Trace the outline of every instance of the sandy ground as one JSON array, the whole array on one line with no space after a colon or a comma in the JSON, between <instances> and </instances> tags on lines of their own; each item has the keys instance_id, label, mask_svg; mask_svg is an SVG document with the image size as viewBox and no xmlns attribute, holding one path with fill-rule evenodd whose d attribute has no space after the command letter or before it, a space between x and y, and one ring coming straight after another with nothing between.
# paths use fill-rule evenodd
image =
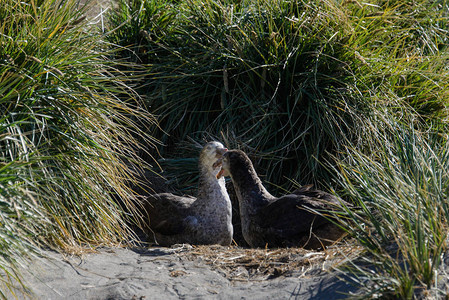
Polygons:
<instances>
[{"instance_id":1,"label":"sandy ground","mask_svg":"<svg viewBox=\"0 0 449 300\"><path fill-rule=\"evenodd\" d=\"M312 252L301 249L257 250L246 249L237 247L177 245L171 248L153 247L145 249L105 248L78 256L67 256L51 251L44 252L48 258L35 259L26 266L23 273L25 282L32 291L31 297L37 299L220 299L340 299L347 298L347 293L355 289L337 278L333 266L341 262L330 249L325 252ZM22 291L16 295L21 299L26 296Z\"/></svg>"}]
</instances>

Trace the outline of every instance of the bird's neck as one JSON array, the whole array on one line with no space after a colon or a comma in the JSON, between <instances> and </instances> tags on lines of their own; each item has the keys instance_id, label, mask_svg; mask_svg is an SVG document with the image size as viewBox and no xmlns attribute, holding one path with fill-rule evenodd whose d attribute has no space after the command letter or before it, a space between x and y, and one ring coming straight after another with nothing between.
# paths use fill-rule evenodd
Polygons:
<instances>
[{"instance_id":1,"label":"bird's neck","mask_svg":"<svg viewBox=\"0 0 449 300\"><path fill-rule=\"evenodd\" d=\"M253 167L249 168L250 169L242 168L242 169L232 173L231 177L233 182L236 193L239 199L240 203L245 204L245 203L249 204L253 206L261 205L265 205L268 201L274 198L266 189L263 185L260 179L255 171ZM246 203L250 201L252 203Z\"/></svg>"},{"instance_id":2,"label":"bird's neck","mask_svg":"<svg viewBox=\"0 0 449 300\"><path fill-rule=\"evenodd\" d=\"M221 192L227 195L224 178L217 179L216 176L219 170L214 170L200 165L200 173L198 187L198 200L207 199L207 195L213 194L217 194L217 192Z\"/></svg>"}]
</instances>

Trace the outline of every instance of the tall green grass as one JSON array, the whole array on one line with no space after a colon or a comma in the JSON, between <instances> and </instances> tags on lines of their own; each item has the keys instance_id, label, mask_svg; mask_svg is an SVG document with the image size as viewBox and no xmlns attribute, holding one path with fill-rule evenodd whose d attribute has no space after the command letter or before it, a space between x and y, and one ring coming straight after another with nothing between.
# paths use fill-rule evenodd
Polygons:
<instances>
[{"instance_id":1,"label":"tall green grass","mask_svg":"<svg viewBox=\"0 0 449 300\"><path fill-rule=\"evenodd\" d=\"M358 261L343 270L349 272L351 279L363 288L365 296L392 296L403 299L426 296L441 297L447 292L438 290L438 284L445 280L438 272L443 255L448 250L447 239L449 231L449 203L448 199L449 181L449 146L446 132L443 137L434 132L425 132L417 130L411 121L408 125L399 124L397 119L388 116L383 118L385 127L373 129L373 140L378 144L378 152L367 154L348 146L347 151L347 159L339 161L335 168L338 185L342 187L342 196L352 201L358 208L345 208L345 218L339 218L348 232L365 250Z\"/></svg>"},{"instance_id":2,"label":"tall green grass","mask_svg":"<svg viewBox=\"0 0 449 300\"><path fill-rule=\"evenodd\" d=\"M155 119L142 108L138 96L124 82L125 75L116 68L118 64L107 59L109 46L83 18L83 9L79 9L77 1L18 1L6 0L0 4L0 142L0 268L12 277L3 276L0 280L9 287L13 277L17 277L17 258L43 247L76 251L81 248L98 245L127 243L132 233L127 224L133 221L130 216L124 214L119 203L124 203L132 211L132 200L136 197L126 183L135 180L130 164L146 165L136 154L156 142L145 131L155 126Z\"/></svg>"},{"instance_id":3,"label":"tall green grass","mask_svg":"<svg viewBox=\"0 0 449 300\"><path fill-rule=\"evenodd\" d=\"M304 183L329 181L330 175L320 162L329 158L328 153L339 153L342 141L348 140L355 146L362 143L365 119L373 102L394 108L395 104L411 106L418 117L429 124L435 119L446 119L447 77L446 67L447 21L446 2L416 1L412 3L385 1L370 3L323 1L282 1L278 0L232 1L194 0L177 2L158 0L121 0L119 8L111 13L111 27L116 29L108 38L113 42L134 49L120 54L132 61L141 61L147 68L146 76L142 77L140 90L152 112L159 115L163 132L153 133L168 146L161 148L162 155L169 159L192 153L180 147L188 138L198 142L213 136L225 141L232 148L238 147L250 153L267 181L288 189L291 184L284 178L294 178Z\"/></svg>"},{"instance_id":4,"label":"tall green grass","mask_svg":"<svg viewBox=\"0 0 449 300\"><path fill-rule=\"evenodd\" d=\"M332 41L332 46L325 45L335 32L323 25L329 22L312 7L291 2L276 1L231 3L216 1L187 1L176 3L164 1L121 1L121 10L113 13L112 24L119 27L110 38L123 45L135 45L134 53L139 53L140 60L148 63L148 73L142 84L142 93L146 95L146 100L154 113L160 116L161 127L168 133L157 136L169 146L161 150L167 157L183 155L178 146L189 137L196 141L200 141L210 136L225 140L230 147L239 147L258 155L257 160L264 169L281 171L268 174L268 179L279 184L283 176L295 174L299 177L315 178L311 171L319 167L315 160L304 159L297 165L296 157L320 156L324 149L328 148L337 133L331 130L324 134L315 124L334 122L339 126L348 127L333 113L325 115L324 111L338 111L343 94L349 95L342 80L347 74L337 57L342 51L341 46ZM137 30L140 35L132 41L120 38L124 36L136 36ZM329 102L324 100L324 94L329 96ZM307 20L298 19L302 14Z\"/></svg>"}]
</instances>

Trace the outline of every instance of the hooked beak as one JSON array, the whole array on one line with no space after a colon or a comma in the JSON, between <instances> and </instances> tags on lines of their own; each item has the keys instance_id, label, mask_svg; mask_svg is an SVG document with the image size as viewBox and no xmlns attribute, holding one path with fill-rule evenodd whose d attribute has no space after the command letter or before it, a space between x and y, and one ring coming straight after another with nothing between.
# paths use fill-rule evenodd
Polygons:
<instances>
[{"instance_id":1,"label":"hooked beak","mask_svg":"<svg viewBox=\"0 0 449 300\"><path fill-rule=\"evenodd\" d=\"M221 156L225 154L228 150L227 148L217 148L216 150L217 156L216 154L217 158L221 158Z\"/></svg>"},{"instance_id":2,"label":"hooked beak","mask_svg":"<svg viewBox=\"0 0 449 300\"><path fill-rule=\"evenodd\" d=\"M224 158L223 156L216 162L217 166L220 165L221 167L221 168L218 173L217 172L216 178L219 179L224 176L230 176L229 172L223 168L223 164L222 163ZM224 150L226 150L225 152L228 150L226 149Z\"/></svg>"},{"instance_id":3,"label":"hooked beak","mask_svg":"<svg viewBox=\"0 0 449 300\"><path fill-rule=\"evenodd\" d=\"M216 178L219 179L224 175L225 170L223 168L222 167L218 173L217 172Z\"/></svg>"},{"instance_id":4,"label":"hooked beak","mask_svg":"<svg viewBox=\"0 0 449 300\"><path fill-rule=\"evenodd\" d=\"M221 166L222 162L222 156L229 150L226 148L217 148L216 151L216 155L217 161L213 164L213 168L217 168L217 167Z\"/></svg>"}]
</instances>

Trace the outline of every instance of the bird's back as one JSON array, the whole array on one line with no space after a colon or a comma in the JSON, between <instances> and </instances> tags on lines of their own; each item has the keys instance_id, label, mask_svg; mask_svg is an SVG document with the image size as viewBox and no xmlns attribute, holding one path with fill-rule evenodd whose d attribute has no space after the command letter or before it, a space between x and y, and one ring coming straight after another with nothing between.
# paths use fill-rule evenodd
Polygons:
<instances>
[{"instance_id":1,"label":"bird's back","mask_svg":"<svg viewBox=\"0 0 449 300\"><path fill-rule=\"evenodd\" d=\"M186 196L179 196L168 193L161 193L148 196L143 204L144 206L144 212L147 219L148 217L148 225L150 230L156 233L167 235L172 235L181 234L184 229L184 225L182 221L190 215L190 208L195 201L195 198Z\"/></svg>"},{"instance_id":2,"label":"bird's back","mask_svg":"<svg viewBox=\"0 0 449 300\"><path fill-rule=\"evenodd\" d=\"M327 218L322 215L314 213L314 211L325 213L325 211L333 210L338 203L339 199L332 195L318 190L305 189L303 190L296 190L294 193L273 199L270 203L259 209L254 219L254 242L259 248L267 245L270 247L280 247L291 246L310 247L314 248L316 244L310 242L316 240L316 233L330 226L336 226Z\"/></svg>"}]
</instances>

